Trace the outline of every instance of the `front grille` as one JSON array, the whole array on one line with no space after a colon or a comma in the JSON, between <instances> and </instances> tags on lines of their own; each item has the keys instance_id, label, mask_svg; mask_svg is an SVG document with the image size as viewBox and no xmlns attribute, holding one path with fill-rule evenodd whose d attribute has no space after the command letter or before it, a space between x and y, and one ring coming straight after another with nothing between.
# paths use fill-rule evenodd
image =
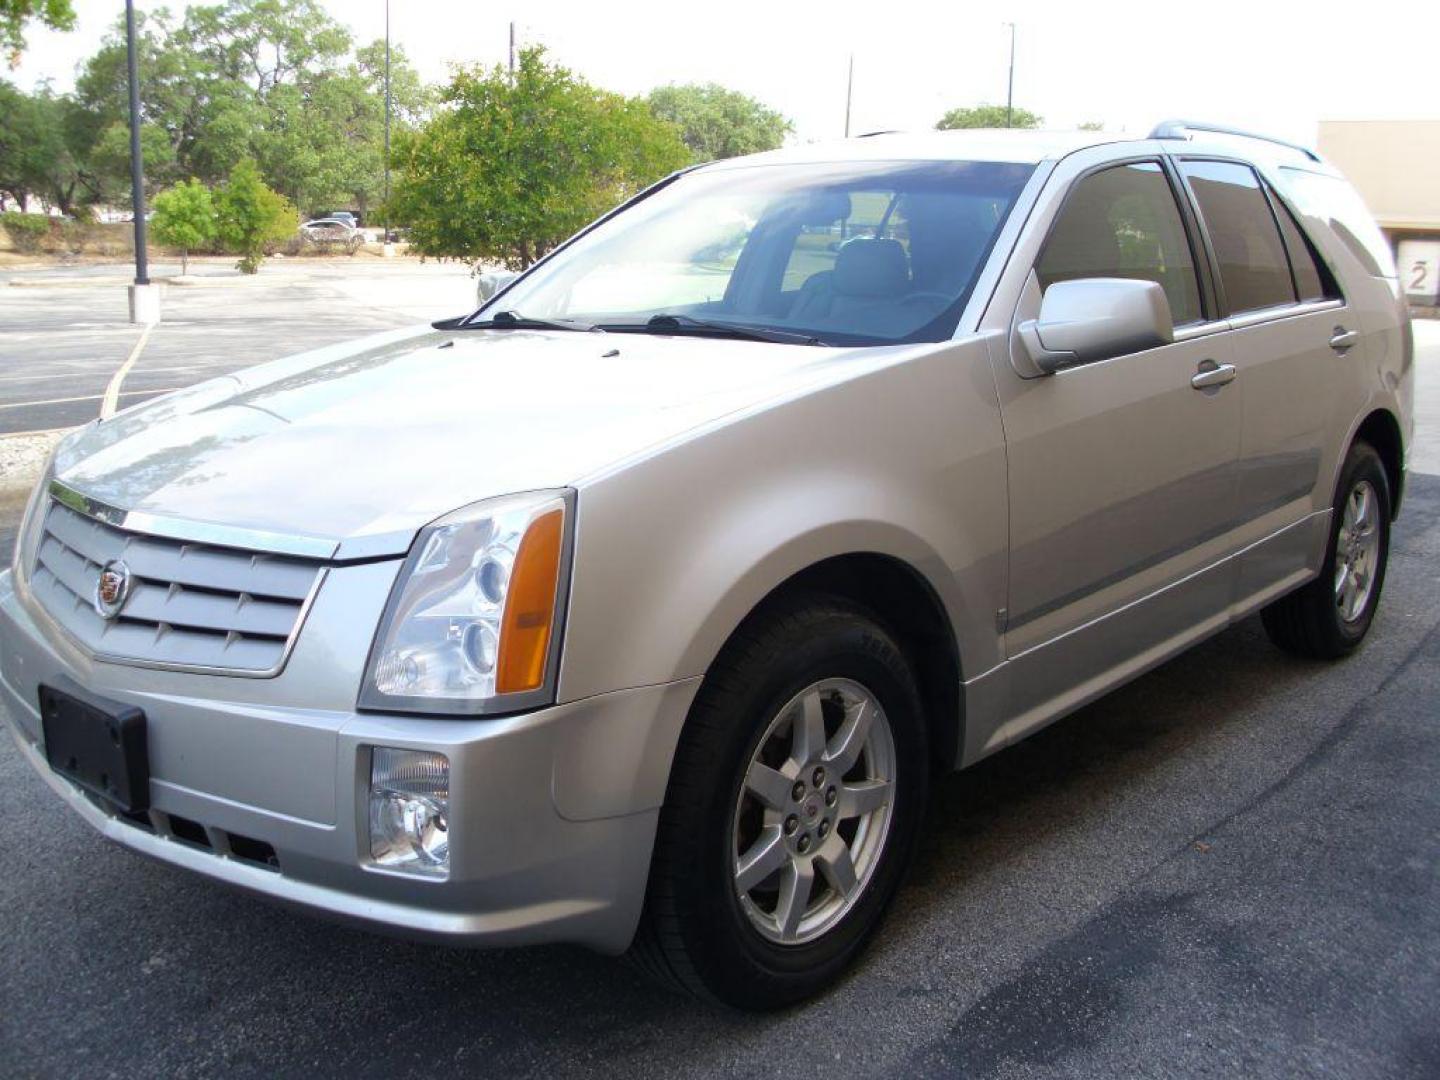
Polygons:
<instances>
[{"instance_id":1,"label":"front grille","mask_svg":"<svg viewBox=\"0 0 1440 1080\"><path fill-rule=\"evenodd\" d=\"M48 506L30 583L35 598L63 629L96 657L151 666L224 671L249 675L272 675L279 671L324 567L319 561L232 549L131 532L88 517L52 500ZM102 566L114 560L122 560L131 574L131 590L117 616L107 620L94 609L94 597Z\"/></svg>"}]
</instances>

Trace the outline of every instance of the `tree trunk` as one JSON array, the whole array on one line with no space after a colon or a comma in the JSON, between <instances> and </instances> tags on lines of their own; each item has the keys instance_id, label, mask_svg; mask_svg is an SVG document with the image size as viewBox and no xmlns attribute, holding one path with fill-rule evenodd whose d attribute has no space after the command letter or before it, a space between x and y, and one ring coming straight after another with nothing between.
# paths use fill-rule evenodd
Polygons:
<instances>
[{"instance_id":1,"label":"tree trunk","mask_svg":"<svg viewBox=\"0 0 1440 1080\"><path fill-rule=\"evenodd\" d=\"M188 248L182 248L182 276L188 276Z\"/></svg>"}]
</instances>

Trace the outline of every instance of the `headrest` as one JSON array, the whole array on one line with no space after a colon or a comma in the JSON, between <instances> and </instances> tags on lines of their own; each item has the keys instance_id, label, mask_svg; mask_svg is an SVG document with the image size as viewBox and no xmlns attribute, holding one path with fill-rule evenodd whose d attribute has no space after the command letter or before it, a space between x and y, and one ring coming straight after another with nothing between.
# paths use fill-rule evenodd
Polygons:
<instances>
[{"instance_id":1,"label":"headrest","mask_svg":"<svg viewBox=\"0 0 1440 1080\"><path fill-rule=\"evenodd\" d=\"M906 290L909 284L907 257L903 246L898 240L886 238L855 238L844 244L839 251L834 268L833 283L834 292L841 295L881 297L898 295Z\"/></svg>"}]
</instances>

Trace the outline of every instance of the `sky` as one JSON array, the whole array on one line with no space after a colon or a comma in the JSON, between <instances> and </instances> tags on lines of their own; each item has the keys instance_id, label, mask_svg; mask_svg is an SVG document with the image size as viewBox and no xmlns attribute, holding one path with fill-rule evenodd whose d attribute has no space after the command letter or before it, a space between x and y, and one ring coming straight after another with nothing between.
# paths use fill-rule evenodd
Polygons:
<instances>
[{"instance_id":1,"label":"sky","mask_svg":"<svg viewBox=\"0 0 1440 1080\"><path fill-rule=\"evenodd\" d=\"M1011 22L1016 26L1014 104L1041 114L1048 129L1099 121L1109 130L1143 134L1160 119L1176 117L1242 126L1313 145L1319 119L1440 118L1440 86L1435 57L1440 38L1440 5L1325 0L1296 4L1265 0L1206 0L1202 3L1011 0L994 4L831 0L726 0L708 5L640 0L618 3L535 0L507 5L489 0L392 0L390 34L428 81L443 81L451 65L504 62L512 18L521 44L538 43L597 86L634 95L668 83L713 81L757 97L793 120L797 142L838 138L844 133L847 65L855 57L851 132L928 129L949 107L1005 101ZM31 28L29 50L10 78L25 88L48 78L62 91L123 9L122 0L76 0L78 28L67 35ZM325 7L363 42L384 36L385 0L322 0Z\"/></svg>"}]
</instances>

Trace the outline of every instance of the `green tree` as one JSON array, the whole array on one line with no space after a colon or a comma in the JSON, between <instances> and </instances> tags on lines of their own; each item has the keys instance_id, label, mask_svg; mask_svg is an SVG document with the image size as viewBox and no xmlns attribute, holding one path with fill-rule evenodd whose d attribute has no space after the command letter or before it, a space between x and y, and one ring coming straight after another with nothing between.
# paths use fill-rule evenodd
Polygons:
<instances>
[{"instance_id":1,"label":"green tree","mask_svg":"<svg viewBox=\"0 0 1440 1080\"><path fill-rule=\"evenodd\" d=\"M127 202L130 198L132 180L129 124L116 122L106 127L87 150L84 177L89 201L109 203ZM159 189L161 178L173 175L175 163L174 147L164 130L153 124L141 123L141 154L144 167L147 195Z\"/></svg>"},{"instance_id":2,"label":"green tree","mask_svg":"<svg viewBox=\"0 0 1440 1080\"><path fill-rule=\"evenodd\" d=\"M220 4L191 6L180 20L161 7L137 16L137 42L146 184L151 194L194 176L213 187L220 185L242 159L255 159L267 184L302 207L356 206L362 211L379 198L383 174L383 41L350 52L351 35L314 0L228 0ZM13 96L0 92L0 148L25 145L24 163L15 152L0 153L0 190L12 184L74 213L96 203L124 201L129 188L127 63L123 21L116 22L96 53L83 63L72 95L56 96L43 87L23 109L13 108ZM419 121L430 106L430 93L397 48L392 56L393 119L397 133ZM36 158L45 161L43 183L34 180Z\"/></svg>"},{"instance_id":3,"label":"green tree","mask_svg":"<svg viewBox=\"0 0 1440 1080\"><path fill-rule=\"evenodd\" d=\"M503 68L458 70L440 96L446 108L416 132L400 141L395 156L398 169L391 209L394 219L411 227L411 245L424 254L473 260L495 260L517 270L528 266L591 220L648 184L688 162L692 157L673 126L656 118L642 99L629 99L593 87L567 69L547 63L542 47L522 49L513 79Z\"/></svg>"},{"instance_id":4,"label":"green tree","mask_svg":"<svg viewBox=\"0 0 1440 1080\"><path fill-rule=\"evenodd\" d=\"M93 182L86 163L87 137L84 131L84 116L70 97L56 95L43 83L29 99L22 113L35 134L35 140L28 145L20 160L29 163L30 193L41 196L64 214L74 214L92 200ZM6 165L0 165L0 172L8 172ZM0 128L7 122L0 119Z\"/></svg>"},{"instance_id":5,"label":"green tree","mask_svg":"<svg viewBox=\"0 0 1440 1080\"><path fill-rule=\"evenodd\" d=\"M348 59L351 35L313 0L230 0L221 4L189 7L180 23L160 8L140 20L137 36L143 130L164 131L171 150L145 145L147 182L165 188L191 175L213 185L221 183L240 160L254 157L268 183L301 205L352 199L355 188L372 198L382 172L383 98L373 44ZM82 156L93 165L98 185L104 188L115 155L98 153L107 131L128 117L128 89L123 24L117 23L99 51L87 61L77 81L76 98L91 122ZM418 77L399 53L392 67L396 122L402 126L426 98Z\"/></svg>"},{"instance_id":6,"label":"green tree","mask_svg":"<svg viewBox=\"0 0 1440 1080\"><path fill-rule=\"evenodd\" d=\"M317 0L228 0L212 6L197 6L187 9L184 24L176 35L176 43L198 57L221 79L246 84L262 99L278 86L303 84L310 73L335 64L351 50L350 31L331 17Z\"/></svg>"},{"instance_id":7,"label":"green tree","mask_svg":"<svg viewBox=\"0 0 1440 1080\"><path fill-rule=\"evenodd\" d=\"M192 175L217 184L233 164L249 152L249 134L216 164L214 155L197 155L199 144L221 141L234 129L215 103L235 101L236 86L224 83L195 50L177 39L178 28L164 8L147 15L137 14L137 58L139 70L143 152L147 187L155 191ZM123 21L117 21L97 52L85 62L77 78L73 101L75 114L69 135L70 149L86 175L89 198L103 201L128 191L128 81ZM251 111L245 114L242 127L259 127L259 113ZM203 168L196 161L199 156L207 157Z\"/></svg>"},{"instance_id":8,"label":"green tree","mask_svg":"<svg viewBox=\"0 0 1440 1080\"><path fill-rule=\"evenodd\" d=\"M317 72L301 86L284 85L272 90L268 98L269 122L256 139L257 157L268 180L305 210L317 210L341 205L359 210L363 218L382 195L384 128L383 41L359 50L355 61L342 68ZM419 119L428 103L429 94L399 48L392 49L392 133L403 132Z\"/></svg>"},{"instance_id":9,"label":"green tree","mask_svg":"<svg viewBox=\"0 0 1440 1080\"><path fill-rule=\"evenodd\" d=\"M25 47L24 29L27 23L35 20L52 29L67 31L73 29L76 17L71 0L0 0L0 48L8 54L10 67L15 68Z\"/></svg>"},{"instance_id":10,"label":"green tree","mask_svg":"<svg viewBox=\"0 0 1440 1080\"><path fill-rule=\"evenodd\" d=\"M774 149L780 146L793 127L789 119L755 99L713 83L662 86L649 93L647 100L656 116L677 126L686 145L698 161L715 160Z\"/></svg>"},{"instance_id":11,"label":"green tree","mask_svg":"<svg viewBox=\"0 0 1440 1080\"><path fill-rule=\"evenodd\" d=\"M1100 121L1087 121L1079 124L1077 130L1084 132L1103 132L1105 128L1104 122Z\"/></svg>"},{"instance_id":12,"label":"green tree","mask_svg":"<svg viewBox=\"0 0 1440 1080\"><path fill-rule=\"evenodd\" d=\"M1041 116L1021 108L1013 108L1007 125L1007 107L1003 105L981 105L951 109L935 124L938 130L997 128L1035 129L1044 121Z\"/></svg>"},{"instance_id":13,"label":"green tree","mask_svg":"<svg viewBox=\"0 0 1440 1080\"><path fill-rule=\"evenodd\" d=\"M299 222L295 209L286 198L270 189L263 181L255 161L246 158L236 165L226 183L215 198L218 237L229 250L242 256L236 266L245 274L257 273L269 244L288 238L296 232Z\"/></svg>"},{"instance_id":14,"label":"green tree","mask_svg":"<svg viewBox=\"0 0 1440 1080\"><path fill-rule=\"evenodd\" d=\"M210 190L201 182L192 178L160 193L153 201L154 216L151 225L152 234L160 244L180 248L182 257L182 274L188 274L188 255L190 250L205 247L215 239L217 230L216 208Z\"/></svg>"},{"instance_id":15,"label":"green tree","mask_svg":"<svg viewBox=\"0 0 1440 1080\"><path fill-rule=\"evenodd\" d=\"M64 152L63 134L55 124L52 112L34 95L24 93L5 80L0 80L0 193L15 201L22 212L27 210L30 198L46 193L57 160Z\"/></svg>"}]
</instances>

